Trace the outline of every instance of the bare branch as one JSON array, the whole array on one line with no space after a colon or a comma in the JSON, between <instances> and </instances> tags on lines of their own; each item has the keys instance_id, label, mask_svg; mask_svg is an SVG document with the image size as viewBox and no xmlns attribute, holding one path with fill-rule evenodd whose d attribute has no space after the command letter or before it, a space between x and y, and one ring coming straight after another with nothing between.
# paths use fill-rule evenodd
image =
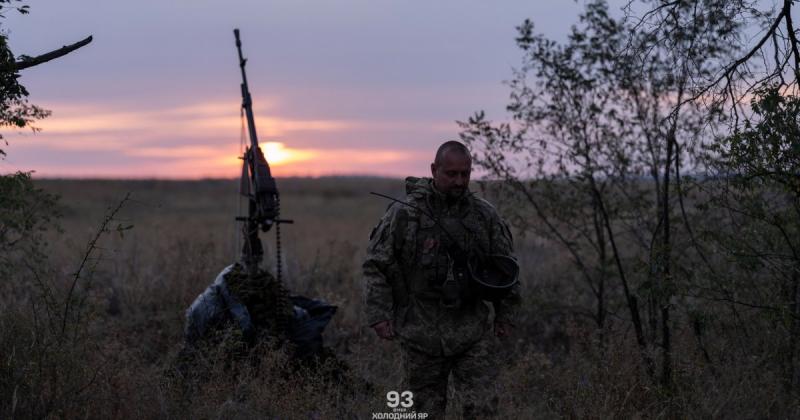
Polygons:
<instances>
[{"instance_id":1,"label":"bare branch","mask_svg":"<svg viewBox=\"0 0 800 420\"><path fill-rule=\"evenodd\" d=\"M76 43L70 45L66 45L56 50L34 57L26 57L23 59L14 63L14 70L17 71L33 67L63 56L72 52L88 44L93 40L93 36L88 36L88 37Z\"/></svg>"},{"instance_id":2,"label":"bare branch","mask_svg":"<svg viewBox=\"0 0 800 420\"><path fill-rule=\"evenodd\" d=\"M728 80L739 67L749 61L763 46L773 35L788 12L788 8L784 6L781 11L776 17L768 30L755 46L746 54L727 66L719 77L699 90L696 94L682 101L678 106L684 103L695 101L723 80ZM790 3L791 0L786 1Z\"/></svg>"},{"instance_id":3,"label":"bare branch","mask_svg":"<svg viewBox=\"0 0 800 420\"><path fill-rule=\"evenodd\" d=\"M786 16L786 26L794 58L794 62L795 66L794 71L795 78L797 78L797 75L800 70L800 51L798 51L798 42L797 35L794 30L791 15L791 7L794 0L785 0L784 5L784 9Z\"/></svg>"},{"instance_id":4,"label":"bare branch","mask_svg":"<svg viewBox=\"0 0 800 420\"><path fill-rule=\"evenodd\" d=\"M80 263L78 268L74 274L68 293L65 299L63 316L61 330L62 339L66 330L69 315L75 289L83 271L87 264L90 260L93 253L97 248L97 244L103 234L108 232L108 226L114 219L116 215L122 208L129 198L131 194L129 191L122 200L112 209L110 208L97 232L87 245L87 248Z\"/></svg>"}]
</instances>

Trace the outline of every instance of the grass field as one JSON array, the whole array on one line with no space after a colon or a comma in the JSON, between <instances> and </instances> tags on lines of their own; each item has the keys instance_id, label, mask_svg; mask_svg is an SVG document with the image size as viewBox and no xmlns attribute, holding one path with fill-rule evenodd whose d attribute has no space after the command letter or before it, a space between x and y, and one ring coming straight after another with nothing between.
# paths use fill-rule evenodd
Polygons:
<instances>
[{"instance_id":1,"label":"grass field","mask_svg":"<svg viewBox=\"0 0 800 420\"><path fill-rule=\"evenodd\" d=\"M235 261L239 255L238 229L233 219L239 210L237 183L229 180L167 181L42 180L36 185L61 197L59 228L46 231L54 294L64 293L107 211L131 194L93 254L94 274L78 283L88 312L81 340L41 347L36 331L42 321L31 317L31 308L5 297L9 310L0 322L8 369L26 378L13 388L13 397L2 396L0 417L40 417L143 418L370 418L370 412L385 410L385 392L399 389L402 378L398 344L378 340L362 321L360 268L370 232L389 202L368 194L371 190L402 198L402 179L344 178L280 179L281 216L296 223L281 227L286 283L292 292L325 299L340 308L324 337L339 359L350 365L350 375L373 383L371 391L352 394L345 386L305 371L288 377L275 370L285 362L280 355L265 355L264 369L229 375L229 366L215 366L210 376L188 391L168 374L181 348L184 311L225 266ZM563 250L537 237L516 235L515 241L525 302L522 318L514 333L497 351L503 370L496 386L501 396L500 414L504 418L594 417L739 417L758 417L776 404L770 398L777 383L770 372L760 372L757 365L740 367L742 371L710 375L689 332L676 328L677 388L667 392L650 384L642 371L628 324L612 316L601 345L591 323L581 314L587 303ZM267 264L273 264L274 232L263 237L268 253ZM120 235L112 230L117 225L134 227ZM456 406L449 418L459 418Z\"/></svg>"}]
</instances>

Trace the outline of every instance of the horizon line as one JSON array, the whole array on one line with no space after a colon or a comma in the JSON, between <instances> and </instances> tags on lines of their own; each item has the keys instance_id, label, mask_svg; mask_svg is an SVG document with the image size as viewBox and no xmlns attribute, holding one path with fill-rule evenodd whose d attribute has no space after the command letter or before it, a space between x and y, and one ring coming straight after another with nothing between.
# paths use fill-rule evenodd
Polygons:
<instances>
[{"instance_id":1,"label":"horizon line","mask_svg":"<svg viewBox=\"0 0 800 420\"><path fill-rule=\"evenodd\" d=\"M241 177L217 177L213 176L203 177L161 177L155 176L149 177L145 176L141 177L88 176L55 176L51 175L43 176L36 176L33 173L31 177L34 180L59 181L174 181L178 182L193 181L239 181ZM302 175L272 176L276 179L311 179L334 178L365 178L395 180L402 180L411 175L405 176L401 176L374 174L341 174L331 173L333 174L311 175Z\"/></svg>"}]
</instances>

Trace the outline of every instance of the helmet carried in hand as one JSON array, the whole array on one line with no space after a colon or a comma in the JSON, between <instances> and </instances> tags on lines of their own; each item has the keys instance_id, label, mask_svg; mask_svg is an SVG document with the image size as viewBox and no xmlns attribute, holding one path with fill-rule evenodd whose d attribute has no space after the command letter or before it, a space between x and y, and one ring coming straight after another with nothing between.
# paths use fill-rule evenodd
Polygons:
<instances>
[{"instance_id":1,"label":"helmet carried in hand","mask_svg":"<svg viewBox=\"0 0 800 420\"><path fill-rule=\"evenodd\" d=\"M507 296L513 287L518 282L519 266L515 258L504 255L487 255L479 261L471 262L468 265L470 276L470 287L475 295L479 297L483 300L492 301L500 300Z\"/></svg>"}]
</instances>

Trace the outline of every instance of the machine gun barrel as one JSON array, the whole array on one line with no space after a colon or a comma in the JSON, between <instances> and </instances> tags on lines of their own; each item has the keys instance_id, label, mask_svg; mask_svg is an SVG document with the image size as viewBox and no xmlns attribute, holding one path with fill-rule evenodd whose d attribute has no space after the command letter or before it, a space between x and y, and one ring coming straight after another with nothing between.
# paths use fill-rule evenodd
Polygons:
<instances>
[{"instance_id":1,"label":"machine gun barrel","mask_svg":"<svg viewBox=\"0 0 800 420\"><path fill-rule=\"evenodd\" d=\"M247 60L244 58L241 47L242 45L240 37L239 29L234 29L235 36L240 68L243 82L241 84L241 88L243 101L242 106L245 111L246 119L247 117L248 132L250 140L250 146L251 150L257 150L259 146L254 118L252 107L252 99L249 90L245 68Z\"/></svg>"},{"instance_id":2,"label":"machine gun barrel","mask_svg":"<svg viewBox=\"0 0 800 420\"><path fill-rule=\"evenodd\" d=\"M258 270L258 265L263 257L263 249L258 234L259 230L266 232L276 223L288 222L279 218L279 197L276 182L272 176L268 163L259 146L252 106L252 98L249 90L245 68L247 61L242 52L242 46L239 30L234 29L239 62L242 78L241 88L242 100L242 108L247 119L248 132L250 144L243 158L243 166L241 188L241 193L249 198L248 218L236 218L246 223L243 232L245 241L242 253L242 260L253 274Z\"/></svg>"}]
</instances>

